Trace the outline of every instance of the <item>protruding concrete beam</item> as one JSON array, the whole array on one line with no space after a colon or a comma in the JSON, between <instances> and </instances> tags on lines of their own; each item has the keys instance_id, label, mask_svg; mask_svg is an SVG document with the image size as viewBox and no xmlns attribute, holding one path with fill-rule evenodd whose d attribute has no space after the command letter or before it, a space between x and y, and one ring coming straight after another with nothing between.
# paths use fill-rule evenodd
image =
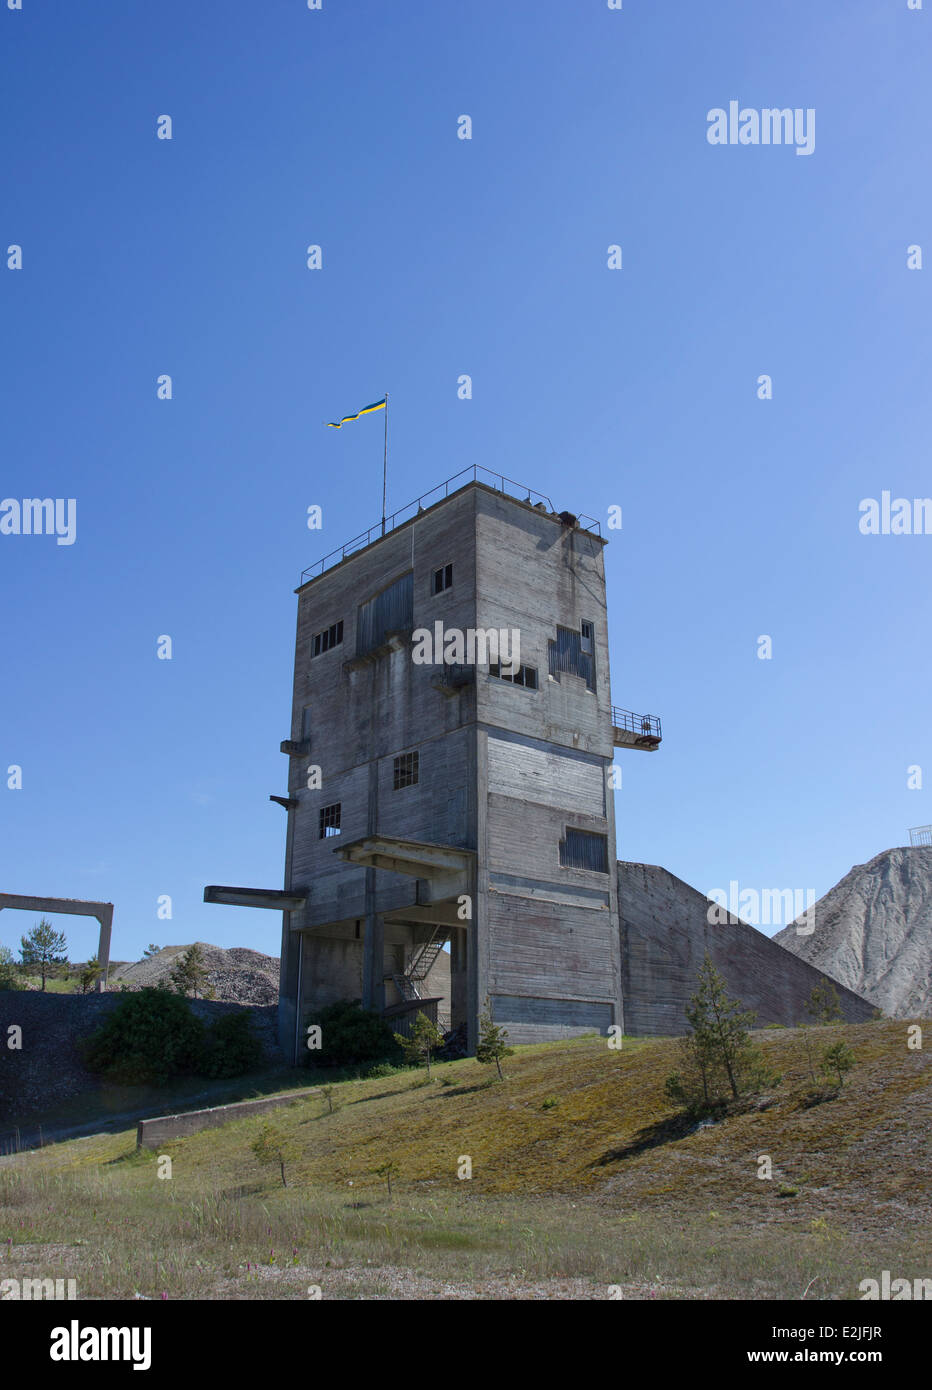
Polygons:
<instances>
[{"instance_id":1,"label":"protruding concrete beam","mask_svg":"<svg viewBox=\"0 0 932 1390\"><path fill-rule=\"evenodd\" d=\"M351 863L365 867L380 868L421 878L430 878L445 874L458 874L466 871L475 857L475 851L381 835L372 835L334 848L334 853Z\"/></svg>"},{"instance_id":2,"label":"protruding concrete beam","mask_svg":"<svg viewBox=\"0 0 932 1390\"><path fill-rule=\"evenodd\" d=\"M105 989L109 967L113 908L112 903L10 894L0 894L0 910L7 908L43 913L93 916L99 921L100 929L97 959L102 969L97 985L98 992Z\"/></svg>"},{"instance_id":3,"label":"protruding concrete beam","mask_svg":"<svg viewBox=\"0 0 932 1390\"><path fill-rule=\"evenodd\" d=\"M241 887L214 885L207 885L204 890L203 900L208 903L291 911L304 907L307 899L306 891L299 889L290 890L270 889L256 889Z\"/></svg>"},{"instance_id":4,"label":"protruding concrete beam","mask_svg":"<svg viewBox=\"0 0 932 1390\"><path fill-rule=\"evenodd\" d=\"M377 869L416 877L419 881L417 888L418 904L427 906L459 897L468 892L470 867L475 860L475 851L380 835L372 835L334 848L334 853L348 862L370 869Z\"/></svg>"}]
</instances>

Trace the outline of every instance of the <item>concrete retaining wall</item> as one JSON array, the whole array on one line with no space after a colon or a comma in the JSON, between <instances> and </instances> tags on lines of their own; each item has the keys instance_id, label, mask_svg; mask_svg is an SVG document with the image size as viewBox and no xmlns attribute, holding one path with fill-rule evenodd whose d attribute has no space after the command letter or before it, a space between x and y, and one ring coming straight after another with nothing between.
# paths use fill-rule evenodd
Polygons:
<instances>
[{"instance_id":1,"label":"concrete retaining wall","mask_svg":"<svg viewBox=\"0 0 932 1390\"><path fill-rule=\"evenodd\" d=\"M689 1031L684 1010L696 988L696 978L706 951L725 980L729 994L757 1013L757 1027L773 1024L788 1026L806 1022L805 1005L814 986L829 977L753 927L734 917L716 926L708 922L709 899L662 867L630 862L618 862L618 894L621 925L625 1032L632 1035L680 1035ZM873 1005L835 981L845 1022L864 1022L873 1017Z\"/></svg>"},{"instance_id":2,"label":"concrete retaining wall","mask_svg":"<svg viewBox=\"0 0 932 1390\"><path fill-rule=\"evenodd\" d=\"M258 1114L316 1094L317 1087L228 1105L166 1116L157 1117L139 1122L137 1128L137 1148L156 1148L166 1141L198 1132L204 1129L219 1126L238 1119Z\"/></svg>"}]
</instances>

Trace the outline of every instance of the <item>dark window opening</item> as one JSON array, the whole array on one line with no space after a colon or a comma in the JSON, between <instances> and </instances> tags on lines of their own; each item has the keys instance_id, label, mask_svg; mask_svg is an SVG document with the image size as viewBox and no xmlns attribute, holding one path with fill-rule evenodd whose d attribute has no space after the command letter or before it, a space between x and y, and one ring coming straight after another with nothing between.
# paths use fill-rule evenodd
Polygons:
<instances>
[{"instance_id":1,"label":"dark window opening","mask_svg":"<svg viewBox=\"0 0 932 1390\"><path fill-rule=\"evenodd\" d=\"M312 657L316 657L338 645L342 644L343 638L343 621L341 620L321 632L314 635L312 647Z\"/></svg>"},{"instance_id":2,"label":"dark window opening","mask_svg":"<svg viewBox=\"0 0 932 1390\"><path fill-rule=\"evenodd\" d=\"M433 572L432 578L431 591L432 595L436 595L445 591L452 587L452 577L453 567L451 563Z\"/></svg>"},{"instance_id":3,"label":"dark window opening","mask_svg":"<svg viewBox=\"0 0 932 1390\"><path fill-rule=\"evenodd\" d=\"M357 622L357 656L362 656L382 645L390 633L409 631L413 626L413 572L408 572L367 602L359 606Z\"/></svg>"},{"instance_id":4,"label":"dark window opening","mask_svg":"<svg viewBox=\"0 0 932 1390\"><path fill-rule=\"evenodd\" d=\"M560 866L576 868L608 874L607 835L567 827L564 841L560 840Z\"/></svg>"},{"instance_id":5,"label":"dark window opening","mask_svg":"<svg viewBox=\"0 0 932 1390\"><path fill-rule=\"evenodd\" d=\"M512 673L512 669L499 663L491 663L489 670L490 675L496 678L501 679L526 688L534 690L538 690L538 675L537 668L522 665Z\"/></svg>"},{"instance_id":6,"label":"dark window opening","mask_svg":"<svg viewBox=\"0 0 932 1390\"><path fill-rule=\"evenodd\" d=\"M339 835L341 831L341 803L336 803L319 809L319 839L327 838Z\"/></svg>"},{"instance_id":7,"label":"dark window opening","mask_svg":"<svg viewBox=\"0 0 932 1390\"><path fill-rule=\"evenodd\" d=\"M394 758L393 767L393 790L398 790L419 783L419 752L415 752L404 754Z\"/></svg>"}]
</instances>

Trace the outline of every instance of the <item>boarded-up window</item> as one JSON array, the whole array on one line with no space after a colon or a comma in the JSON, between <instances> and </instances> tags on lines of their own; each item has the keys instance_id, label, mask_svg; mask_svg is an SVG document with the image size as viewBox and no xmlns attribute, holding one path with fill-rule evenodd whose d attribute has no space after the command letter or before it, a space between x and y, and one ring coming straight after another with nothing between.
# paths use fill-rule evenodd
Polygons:
<instances>
[{"instance_id":1,"label":"boarded-up window","mask_svg":"<svg viewBox=\"0 0 932 1390\"><path fill-rule=\"evenodd\" d=\"M561 672L571 673L584 679L589 690L595 690L594 655L592 651L593 633L591 624L583 624L583 632L558 626L556 630L556 640L548 642L549 674L558 679Z\"/></svg>"},{"instance_id":2,"label":"boarded-up window","mask_svg":"<svg viewBox=\"0 0 932 1390\"><path fill-rule=\"evenodd\" d=\"M367 602L359 606L357 624L357 656L362 656L383 644L390 633L409 631L413 625L413 572L408 572L383 591Z\"/></svg>"},{"instance_id":3,"label":"boarded-up window","mask_svg":"<svg viewBox=\"0 0 932 1390\"><path fill-rule=\"evenodd\" d=\"M568 827L566 831L565 839L560 842L560 864L565 867L570 867L603 873L608 873L607 839L605 835Z\"/></svg>"}]
</instances>

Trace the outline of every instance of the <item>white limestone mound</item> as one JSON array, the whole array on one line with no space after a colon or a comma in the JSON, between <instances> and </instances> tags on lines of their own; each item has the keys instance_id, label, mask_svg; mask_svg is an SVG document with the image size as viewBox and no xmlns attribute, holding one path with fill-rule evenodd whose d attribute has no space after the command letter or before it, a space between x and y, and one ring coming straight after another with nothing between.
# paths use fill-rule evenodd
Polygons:
<instances>
[{"instance_id":1,"label":"white limestone mound","mask_svg":"<svg viewBox=\"0 0 932 1390\"><path fill-rule=\"evenodd\" d=\"M774 941L869 1000L893 1018L932 1017L932 847L902 847L884 851L867 863L856 866L815 905L815 930L809 935L797 933L794 923L775 934Z\"/></svg>"}]
</instances>

